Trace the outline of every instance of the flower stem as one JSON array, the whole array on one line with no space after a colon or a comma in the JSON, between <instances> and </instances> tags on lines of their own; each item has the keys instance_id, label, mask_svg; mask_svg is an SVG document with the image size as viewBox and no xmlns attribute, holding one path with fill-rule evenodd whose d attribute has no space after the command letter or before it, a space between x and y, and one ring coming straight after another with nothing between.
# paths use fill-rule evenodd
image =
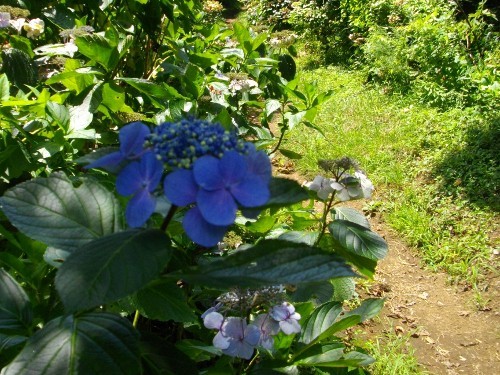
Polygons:
<instances>
[{"instance_id":1,"label":"flower stem","mask_svg":"<svg viewBox=\"0 0 500 375\"><path fill-rule=\"evenodd\" d=\"M314 245L317 246L323 237L326 230L327 222L327 217L328 213L334 204L333 203L335 195L335 193L333 193L330 198L328 202L329 203L325 203L322 218L321 225L321 229L317 239Z\"/></svg>"},{"instance_id":2,"label":"flower stem","mask_svg":"<svg viewBox=\"0 0 500 375\"><path fill-rule=\"evenodd\" d=\"M140 315L139 310L136 310L135 313L133 321L133 327L136 328L137 326Z\"/></svg>"},{"instance_id":3,"label":"flower stem","mask_svg":"<svg viewBox=\"0 0 500 375\"><path fill-rule=\"evenodd\" d=\"M160 228L161 231L166 231L167 228L169 223L173 217L175 212L177 208L177 206L173 205L172 204L165 218L162 223L161 227Z\"/></svg>"}]
</instances>

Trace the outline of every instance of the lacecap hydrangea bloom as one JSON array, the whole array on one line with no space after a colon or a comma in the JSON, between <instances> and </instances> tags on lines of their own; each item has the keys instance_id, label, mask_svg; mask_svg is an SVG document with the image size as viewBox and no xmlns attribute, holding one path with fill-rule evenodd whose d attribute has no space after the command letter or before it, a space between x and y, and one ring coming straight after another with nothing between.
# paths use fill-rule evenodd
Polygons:
<instances>
[{"instance_id":1,"label":"lacecap hydrangea bloom","mask_svg":"<svg viewBox=\"0 0 500 375\"><path fill-rule=\"evenodd\" d=\"M345 201L363 198L370 199L374 188L372 182L368 179L364 173L358 170L354 174L354 176L344 173L341 179L327 178L320 175L317 175L312 182L306 182L305 186L311 190L316 192L319 199L324 200L328 199L333 192L339 201Z\"/></svg>"},{"instance_id":2,"label":"lacecap hydrangea bloom","mask_svg":"<svg viewBox=\"0 0 500 375\"><path fill-rule=\"evenodd\" d=\"M251 358L256 348L263 348L272 351L274 346L274 336L278 334L281 330L284 334L288 335L301 332L301 328L298 322L300 318L300 314L296 313L294 306L286 302L281 305L277 305L271 308L270 313L257 315L254 320L249 323L244 318L231 316L227 317L217 311L223 307L219 304L217 307L208 309L201 317L206 328L218 331L213 340L213 344L215 348L221 349L224 354L234 357L243 358L247 360Z\"/></svg>"},{"instance_id":3,"label":"lacecap hydrangea bloom","mask_svg":"<svg viewBox=\"0 0 500 375\"><path fill-rule=\"evenodd\" d=\"M156 190L166 169L168 173L163 182L164 194L173 205L181 207L190 206L183 219L183 226L187 234L194 242L207 247L216 245L223 237L228 227L234 223L238 209L250 215L254 209L265 204L270 196L271 165L268 156L262 151L257 151L253 145L238 138L236 134L226 131L221 125L195 119L189 119L176 122L166 122L151 130L144 123L136 122L124 126L119 133L120 149L89 164L86 168L102 168L112 172L118 171L117 182L117 190L119 194L132 197L128 203L125 217L130 227L139 227L145 224L154 211L156 204Z\"/></svg>"}]
</instances>

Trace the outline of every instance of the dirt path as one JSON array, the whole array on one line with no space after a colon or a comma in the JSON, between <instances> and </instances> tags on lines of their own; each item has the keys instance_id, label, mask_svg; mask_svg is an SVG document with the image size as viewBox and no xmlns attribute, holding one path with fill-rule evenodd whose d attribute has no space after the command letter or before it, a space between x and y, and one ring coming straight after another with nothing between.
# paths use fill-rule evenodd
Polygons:
<instances>
[{"instance_id":1,"label":"dirt path","mask_svg":"<svg viewBox=\"0 0 500 375\"><path fill-rule=\"evenodd\" d=\"M397 334L413 333L410 342L415 349L415 353L420 364L431 374L465 374L469 375L500 374L500 313L499 302L500 280L491 279L488 298L492 298L480 312L474 304L472 291L463 291L457 286L448 286L446 274L431 272L420 267L420 260L413 255L411 250L384 224L379 216L371 220L373 228L376 232L384 236L389 245L389 256L378 264L374 285L369 289L372 294L388 298L381 314L379 323L374 323L369 329L376 333L392 330Z\"/></svg>"},{"instance_id":2,"label":"dirt path","mask_svg":"<svg viewBox=\"0 0 500 375\"><path fill-rule=\"evenodd\" d=\"M369 219L373 230L385 238L389 246L388 256L379 262L374 282L369 288L368 296L385 297L386 303L378 319L369 323L366 328L375 337L391 331L396 334L411 334L410 343L413 347L419 364L431 375L495 375L500 374L500 282L498 278L489 280L489 291L483 295L490 301L480 311L474 303L473 292L462 287L447 283L447 274L432 272L424 268L413 252L383 220L383 218L377 213ZM284 177L294 179L302 183L306 180L293 170L293 164L288 168L281 166L277 172ZM365 202L352 200L347 204L360 212Z\"/></svg>"}]
</instances>

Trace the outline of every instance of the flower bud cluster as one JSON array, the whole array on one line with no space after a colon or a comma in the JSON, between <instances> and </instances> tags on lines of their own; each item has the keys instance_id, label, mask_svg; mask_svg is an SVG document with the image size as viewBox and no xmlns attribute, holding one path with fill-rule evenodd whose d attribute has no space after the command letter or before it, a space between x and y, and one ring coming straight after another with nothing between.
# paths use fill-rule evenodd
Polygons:
<instances>
[{"instance_id":1,"label":"flower bud cluster","mask_svg":"<svg viewBox=\"0 0 500 375\"><path fill-rule=\"evenodd\" d=\"M234 357L242 358L247 360L251 358L256 348L263 348L268 350L272 350L274 345L274 338L280 331L287 335L301 332L301 327L298 321L301 317L299 313L295 312L294 306L287 302L282 302L284 303L271 307L267 313L262 313L257 315L249 322L243 317L225 316L218 311L224 306L220 303L215 307L209 309L201 315L205 327L218 331L213 340L213 345L227 355Z\"/></svg>"},{"instance_id":2,"label":"flower bud cluster","mask_svg":"<svg viewBox=\"0 0 500 375\"><path fill-rule=\"evenodd\" d=\"M217 158L221 158L225 152L232 150L242 154L248 153L250 145L238 138L236 134L228 131L219 125L217 126L207 121L195 119L184 119L178 122L167 122L162 124L155 128L151 134L146 138L154 152L163 163L168 167L190 169L195 161L200 157L206 155L211 155Z\"/></svg>"}]
</instances>

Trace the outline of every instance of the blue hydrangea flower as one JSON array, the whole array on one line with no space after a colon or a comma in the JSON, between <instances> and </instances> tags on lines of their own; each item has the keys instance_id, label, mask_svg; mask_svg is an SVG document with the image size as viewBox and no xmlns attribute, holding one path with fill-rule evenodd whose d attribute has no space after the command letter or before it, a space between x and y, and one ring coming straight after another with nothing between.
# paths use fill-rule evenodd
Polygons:
<instances>
[{"instance_id":1,"label":"blue hydrangea flower","mask_svg":"<svg viewBox=\"0 0 500 375\"><path fill-rule=\"evenodd\" d=\"M258 345L268 350L272 350L274 346L274 340L273 336L278 335L280 328L279 323L270 316L270 314L259 314L251 324L257 326L260 331L260 337Z\"/></svg>"},{"instance_id":2,"label":"blue hydrangea flower","mask_svg":"<svg viewBox=\"0 0 500 375\"><path fill-rule=\"evenodd\" d=\"M126 160L136 160L145 152L144 145L146 138L150 133L149 127L140 122L133 122L122 127L119 132L120 147L119 151L113 152L102 157L86 166L87 169L94 168L102 168L111 172L116 171L121 163Z\"/></svg>"},{"instance_id":3,"label":"blue hydrangea flower","mask_svg":"<svg viewBox=\"0 0 500 375\"><path fill-rule=\"evenodd\" d=\"M278 322L280 328L284 333L288 335L294 333L298 333L301 331L301 327L298 321L301 317L299 313L295 312L294 306L287 302L283 302L283 305L274 306L271 310L270 314L272 318Z\"/></svg>"},{"instance_id":4,"label":"blue hydrangea flower","mask_svg":"<svg viewBox=\"0 0 500 375\"><path fill-rule=\"evenodd\" d=\"M184 228L189 237L198 244L209 247L214 245L222 239L229 225L234 224L238 207L247 208L257 207L265 204L270 196L269 185L270 177L270 163L267 157L263 158L258 152L252 152L248 155L242 155L235 151L228 151L219 159L213 156L207 155L201 157L194 162L192 170L184 169L175 170L166 177L164 183L164 191L166 196L175 205L180 206L197 205L188 211L183 221ZM259 167L257 163L263 163L264 167Z\"/></svg>"},{"instance_id":5,"label":"blue hydrangea flower","mask_svg":"<svg viewBox=\"0 0 500 375\"><path fill-rule=\"evenodd\" d=\"M254 350L258 343L260 338L260 331L258 327L254 325L248 325L245 319L237 317L227 317L224 321L219 332L216 335L213 340L214 347L221 349L224 354L234 357L243 358L248 360L252 357Z\"/></svg>"},{"instance_id":6,"label":"blue hydrangea flower","mask_svg":"<svg viewBox=\"0 0 500 375\"><path fill-rule=\"evenodd\" d=\"M191 118L189 119L184 119L178 122L166 122L154 128L152 134L147 137L155 153L165 165L173 169L179 168L190 169L195 161L200 157L206 155L211 155L220 159L226 151L234 150L245 155L248 151L249 144L238 138L237 134L227 131L220 124L198 119Z\"/></svg>"},{"instance_id":7,"label":"blue hydrangea flower","mask_svg":"<svg viewBox=\"0 0 500 375\"><path fill-rule=\"evenodd\" d=\"M128 164L118 175L116 181L116 188L119 194L125 196L133 195L127 205L125 214L127 222L130 227L141 227L153 213L156 205L156 199L153 194L154 190L158 187L163 173L163 165L152 152L146 152L139 161L134 161Z\"/></svg>"}]
</instances>

